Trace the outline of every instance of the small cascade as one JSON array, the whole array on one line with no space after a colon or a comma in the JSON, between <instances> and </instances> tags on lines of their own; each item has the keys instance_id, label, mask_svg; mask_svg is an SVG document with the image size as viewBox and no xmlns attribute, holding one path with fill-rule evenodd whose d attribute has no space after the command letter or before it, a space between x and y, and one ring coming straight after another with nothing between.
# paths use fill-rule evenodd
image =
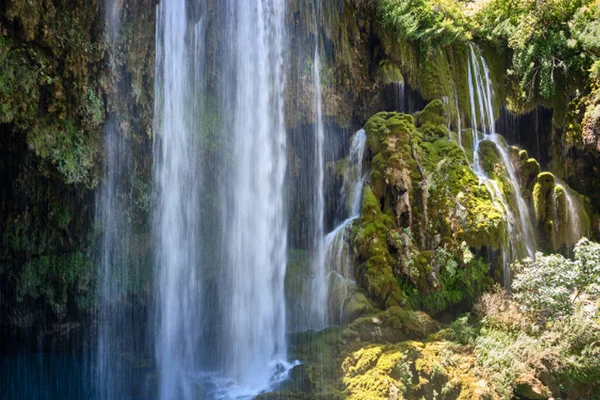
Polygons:
<instances>
[{"instance_id":1,"label":"small cascade","mask_svg":"<svg viewBox=\"0 0 600 400\"><path fill-rule=\"evenodd\" d=\"M395 109L399 112L407 112L406 107L406 90L404 81L400 82L397 82L393 83L396 93L396 107Z\"/></svg>"},{"instance_id":2,"label":"small cascade","mask_svg":"<svg viewBox=\"0 0 600 400\"><path fill-rule=\"evenodd\" d=\"M487 63L471 43L468 64L468 80L470 101L472 145L472 168L488 191L502 213L507 224L507 241L503 253L503 262L505 285L510 286L510 273L509 266L512 261L527 256L533 257L537 248L535 234L532 223L529 207L522 194L514 167L511 162L506 144L503 138L495 132L494 128L496 119L494 111L492 83ZM509 199L496 180L483 169L482 150L484 143L486 147L492 144L494 149L500 157L508 176L508 183L513 194ZM516 206L511 208L511 202Z\"/></svg>"},{"instance_id":3,"label":"small cascade","mask_svg":"<svg viewBox=\"0 0 600 400\"><path fill-rule=\"evenodd\" d=\"M564 213L565 221L561 222L565 224L564 229L564 244L571 248L582 238L588 235L589 227L589 219L582 203L578 196L568 185L561 183L557 180L556 188L560 188L559 192L564 194ZM557 227L556 229L560 232L562 230ZM558 203L554 207L558 209Z\"/></svg>"},{"instance_id":4,"label":"small cascade","mask_svg":"<svg viewBox=\"0 0 600 400\"><path fill-rule=\"evenodd\" d=\"M568 231L568 236L569 244L573 245L583 237L587 235L587 225L584 221L582 216L585 215L580 202L574 198L569 188L564 188L566 197L567 209L567 218L566 222Z\"/></svg>"},{"instance_id":5,"label":"small cascade","mask_svg":"<svg viewBox=\"0 0 600 400\"><path fill-rule=\"evenodd\" d=\"M359 130L353 137L347 161L347 167L344 177L344 184L340 193L341 199L345 203L348 217L324 238L322 247L324 256L322 268L323 272L323 279L315 284L319 297L322 301L321 305L327 324L338 324L343 322L343 307L346 301L353 293L356 287L354 272L354 257L349 242L349 230L355 220L359 217L363 187L368 175L363 167L366 145L366 134L365 130Z\"/></svg>"}]
</instances>

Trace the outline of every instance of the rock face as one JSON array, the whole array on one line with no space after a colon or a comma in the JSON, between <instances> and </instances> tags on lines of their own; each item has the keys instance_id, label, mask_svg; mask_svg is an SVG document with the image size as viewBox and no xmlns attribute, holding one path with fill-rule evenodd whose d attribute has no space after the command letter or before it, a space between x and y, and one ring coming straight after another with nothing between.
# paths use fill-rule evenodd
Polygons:
<instances>
[{"instance_id":1,"label":"rock face","mask_svg":"<svg viewBox=\"0 0 600 400\"><path fill-rule=\"evenodd\" d=\"M105 24L105 3L101 1L71 1L53 0L25 1L11 0L0 4L0 173L2 177L0 215L0 328L41 329L45 325L83 319L92 306L96 276L95 257L97 230L95 226L95 201L100 188L104 165L104 124L114 115L118 121L117 132L131 142L132 167L125 175L130 184L126 193L135 205L130 214L135 234L135 254L143 259L147 247L143 240L149 196L150 157L154 70L154 1L122 2L120 39L114 44L109 44ZM118 102L112 94L118 90L121 94Z\"/></svg>"}]
</instances>

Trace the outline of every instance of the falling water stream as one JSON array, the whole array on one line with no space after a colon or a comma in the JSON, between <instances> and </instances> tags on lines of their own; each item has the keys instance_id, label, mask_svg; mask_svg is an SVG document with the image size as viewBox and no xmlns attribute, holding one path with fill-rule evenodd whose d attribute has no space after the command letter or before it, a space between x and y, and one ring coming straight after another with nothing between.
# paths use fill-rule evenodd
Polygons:
<instances>
[{"instance_id":1,"label":"falling water stream","mask_svg":"<svg viewBox=\"0 0 600 400\"><path fill-rule=\"evenodd\" d=\"M324 188L324 174L325 170L324 159L324 148L325 126L323 119L323 110L321 72L320 40L319 29L320 1L313 1L314 15L315 44L313 62L314 107L315 123L315 137L314 141L315 169L314 191L312 211L314 222L311 245L313 252L311 263L311 272L312 278L309 310L308 327L315 329L323 329L327 324L326 310L323 305L327 302L326 294L322 289L323 284L326 280L325 270L324 266L326 254L324 246L324 215L325 211Z\"/></svg>"},{"instance_id":2,"label":"falling water stream","mask_svg":"<svg viewBox=\"0 0 600 400\"><path fill-rule=\"evenodd\" d=\"M217 3L218 14L224 23L218 41L228 58L227 63L218 67L225 75L218 83L216 93L199 90L211 65L206 40L210 32L203 18L209 3L200 2L199 20L195 21L185 0L163 0L159 6L157 37L157 79L155 174L158 202L155 212L157 319L156 357L160 375L160 398L165 399L196 399L202 389L215 398L253 397L284 377L289 367L287 356L283 283L286 269L287 225L283 201L286 154L283 93L284 85L283 62L286 36L283 23L286 3L282 0L255 1L230 0ZM214 125L229 137L220 154L228 156L219 182L218 199L212 202L218 216L217 231L207 236L205 227L214 215L205 214L202 203L209 197L202 191L216 176L210 172L215 166L198 155L207 153L210 143L200 133L210 117L225 114L229 117ZM212 100L221 111L210 114L203 112L205 104ZM213 245L216 241L221 254L216 258ZM202 355L215 361L208 368Z\"/></svg>"},{"instance_id":3,"label":"falling water stream","mask_svg":"<svg viewBox=\"0 0 600 400\"><path fill-rule=\"evenodd\" d=\"M471 114L472 148L472 167L482 183L488 190L499 211L503 214L507 225L507 242L504 246L503 253L503 263L505 286L510 286L510 263L526 256L533 257L536 249L536 240L528 205L521 192L515 170L510 159L506 145L502 137L495 132L495 121L492 82L487 64L476 48L471 43L468 64L468 79ZM500 156L507 173L513 194L513 200L517 207L513 209L507 196L500 187L498 182L487 175L482 166L481 153L481 146L484 141L491 142Z\"/></svg>"},{"instance_id":4,"label":"falling water stream","mask_svg":"<svg viewBox=\"0 0 600 400\"><path fill-rule=\"evenodd\" d=\"M134 379L126 365L123 354L139 348L140 342L136 341L134 325L139 322L127 306L130 300L127 296L129 289L128 282L134 282L135 266L130 261L131 229L128 218L131 207L131 201L128 195L128 178L133 158L130 153L130 146L124 134L119 130L120 116L117 112L110 112L104 126L105 159L102 184L96 210L96 220L103 231L100 238L98 279L97 308L98 331L95 353L94 383L96 396L101 399L110 398L122 398L128 395ZM114 0L107 3L105 32L107 36L112 61L111 65L115 65L117 60L121 11L121 2ZM117 82L114 92L109 94L111 102L118 102L121 98L121 83ZM116 75L114 68L111 73Z\"/></svg>"},{"instance_id":5,"label":"falling water stream","mask_svg":"<svg viewBox=\"0 0 600 400\"><path fill-rule=\"evenodd\" d=\"M324 316L325 324L340 324L343 320L343 307L346 301L351 295L356 287L354 272L354 256L350 246L348 236L351 225L360 215L360 207L363 188L368 174L363 168L366 146L366 132L361 129L353 136L347 160L343 186L340 195L342 203L346 205L346 219L323 238L323 260L321 265L320 280L315 280L313 286L315 295L320 301L319 305Z\"/></svg>"},{"instance_id":6,"label":"falling water stream","mask_svg":"<svg viewBox=\"0 0 600 400\"><path fill-rule=\"evenodd\" d=\"M201 344L199 338L201 331L200 321L203 316L202 297L202 281L199 271L202 247L197 238L199 223L198 201L201 177L194 161L197 144L193 130L192 111L189 107L194 66L189 64L188 33L188 18L185 0L164 0L159 6L157 18L157 53L155 121L157 134L155 146L154 177L158 200L154 216L154 229L156 244L156 262L155 283L157 296L156 317L158 325L156 343L156 357L159 370L160 399L191 399L195 397L195 388L189 377L190 372L197 369L197 355Z\"/></svg>"}]
</instances>

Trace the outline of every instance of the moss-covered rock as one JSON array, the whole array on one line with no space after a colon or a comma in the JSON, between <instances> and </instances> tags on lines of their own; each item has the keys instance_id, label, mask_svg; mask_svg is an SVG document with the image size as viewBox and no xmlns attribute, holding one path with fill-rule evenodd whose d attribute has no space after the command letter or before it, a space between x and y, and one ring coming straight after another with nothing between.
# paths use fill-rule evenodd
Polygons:
<instances>
[{"instance_id":1,"label":"moss-covered rock","mask_svg":"<svg viewBox=\"0 0 600 400\"><path fill-rule=\"evenodd\" d=\"M377 73L379 78L383 85L395 84L404 85L404 78L398 66L397 66L392 62L388 60L382 60L379 64L379 69Z\"/></svg>"},{"instance_id":2,"label":"moss-covered rock","mask_svg":"<svg viewBox=\"0 0 600 400\"><path fill-rule=\"evenodd\" d=\"M422 338L438 330L440 325L424 312L408 310L397 306L393 306L386 310L376 314L359 318L354 321L345 328L341 335L348 341L359 340L363 342L386 343L396 343L404 340Z\"/></svg>"},{"instance_id":3,"label":"moss-covered rock","mask_svg":"<svg viewBox=\"0 0 600 400\"><path fill-rule=\"evenodd\" d=\"M376 306L383 308L398 304L397 281L407 284L405 290L417 289L414 296L443 291L447 276L469 267L463 260L463 252L469 248L499 250L504 244L506 228L503 212L493 200L488 190L471 169L465 153L447 127L449 119L447 106L440 100L434 100L414 116L385 112L374 115L365 125L368 145L372 156L370 182L363 195L363 209L353 242L361 265L362 277L370 276L363 271L373 271L368 280L361 280L369 296L378 292ZM392 292L393 302L381 301ZM376 271L385 271L377 280L373 277ZM506 185L506 173L498 174ZM494 152L496 164L500 164L498 155ZM382 291L381 287L395 288Z\"/></svg>"},{"instance_id":4,"label":"moss-covered rock","mask_svg":"<svg viewBox=\"0 0 600 400\"><path fill-rule=\"evenodd\" d=\"M538 176L532 192L533 203L536 221L541 238L541 246L548 250L559 250L565 247L574 245L585 233L588 217L584 207L579 203L583 200L578 196L572 196L569 200L567 190L563 185L557 183L553 174L549 172L542 172Z\"/></svg>"},{"instance_id":5,"label":"moss-covered rock","mask_svg":"<svg viewBox=\"0 0 600 400\"><path fill-rule=\"evenodd\" d=\"M357 232L354 243L357 251L360 264L357 275L363 286L367 291L371 299L381 308L405 304L406 300L398 282L393 273L393 264L394 260L390 254L387 244L387 231L396 225L392 217L382 212L378 201L368 185L364 191L361 208L360 227Z\"/></svg>"},{"instance_id":6,"label":"moss-covered rock","mask_svg":"<svg viewBox=\"0 0 600 400\"><path fill-rule=\"evenodd\" d=\"M364 294L360 292L356 292L344 303L343 308L343 316L345 321L353 321L358 318L367 314L369 314L375 311L375 309Z\"/></svg>"}]
</instances>

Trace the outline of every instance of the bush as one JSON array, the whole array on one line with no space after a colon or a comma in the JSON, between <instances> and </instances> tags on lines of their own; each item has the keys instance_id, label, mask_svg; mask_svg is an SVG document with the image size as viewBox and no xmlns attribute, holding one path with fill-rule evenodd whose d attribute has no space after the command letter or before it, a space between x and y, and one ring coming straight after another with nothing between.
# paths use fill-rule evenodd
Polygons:
<instances>
[{"instance_id":1,"label":"bush","mask_svg":"<svg viewBox=\"0 0 600 400\"><path fill-rule=\"evenodd\" d=\"M398 30L399 39L414 41L420 41L425 44L440 44L447 45L457 40L467 40L471 38L468 28L468 20L463 13L460 4L454 0L380 0L379 10L384 26Z\"/></svg>"},{"instance_id":2,"label":"bush","mask_svg":"<svg viewBox=\"0 0 600 400\"><path fill-rule=\"evenodd\" d=\"M550 0L546 1L526 0L491 0L474 15L475 34L497 46L504 46L512 49L512 73L520 82L521 97L526 101L534 100L538 97L542 99L550 99L557 94L558 84L585 78L590 67L600 54L600 19L600 7L589 0Z\"/></svg>"},{"instance_id":3,"label":"bush","mask_svg":"<svg viewBox=\"0 0 600 400\"><path fill-rule=\"evenodd\" d=\"M575 303L582 293L594 296L600 294L600 244L594 243L584 238L574 247L575 259L569 260L560 255L544 255L538 252L535 260L528 258L513 265L517 273L512 285L515 300L520 303L524 310L531 313L542 320L550 320L562 318L572 315Z\"/></svg>"}]
</instances>

